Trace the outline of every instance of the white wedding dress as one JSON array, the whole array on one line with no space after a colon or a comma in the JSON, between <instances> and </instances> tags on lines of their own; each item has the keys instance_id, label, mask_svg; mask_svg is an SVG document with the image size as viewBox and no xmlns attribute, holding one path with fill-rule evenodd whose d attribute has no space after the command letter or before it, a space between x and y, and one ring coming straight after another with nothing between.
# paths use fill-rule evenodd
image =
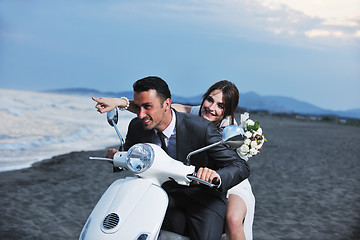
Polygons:
<instances>
[{"instance_id":1,"label":"white wedding dress","mask_svg":"<svg viewBox=\"0 0 360 240\"><path fill-rule=\"evenodd\" d=\"M251 186L249 181L246 179L240 183L229 190L227 194L227 198L231 194L237 195L243 199L246 205L247 210L244 221L243 226L246 240L251 240L253 239L252 228L254 218L255 206L255 198L252 192ZM229 115L228 117L224 118L220 124L220 128L230 125L231 121L231 119ZM199 115L200 106L195 106L191 108L190 114Z\"/></svg>"}]
</instances>

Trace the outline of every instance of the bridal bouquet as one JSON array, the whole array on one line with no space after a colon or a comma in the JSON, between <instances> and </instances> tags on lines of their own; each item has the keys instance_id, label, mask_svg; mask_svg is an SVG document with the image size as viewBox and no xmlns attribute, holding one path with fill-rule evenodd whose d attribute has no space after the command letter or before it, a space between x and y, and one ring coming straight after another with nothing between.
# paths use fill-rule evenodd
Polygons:
<instances>
[{"instance_id":1,"label":"bridal bouquet","mask_svg":"<svg viewBox=\"0 0 360 240\"><path fill-rule=\"evenodd\" d=\"M251 120L249 117L249 113L245 112L244 114L241 114L241 121L239 126L244 129L245 135L245 139L243 145L236 150L239 156L245 160L247 161L250 157L257 155L260 151L265 141L267 141L262 131L262 127L261 129L260 124L257 120L255 121Z\"/></svg>"}]
</instances>

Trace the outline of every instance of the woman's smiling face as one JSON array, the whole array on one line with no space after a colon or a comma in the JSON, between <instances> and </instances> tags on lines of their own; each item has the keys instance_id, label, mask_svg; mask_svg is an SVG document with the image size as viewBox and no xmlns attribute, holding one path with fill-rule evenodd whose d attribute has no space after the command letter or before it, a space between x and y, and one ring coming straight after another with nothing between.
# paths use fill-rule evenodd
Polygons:
<instances>
[{"instance_id":1,"label":"woman's smiling face","mask_svg":"<svg viewBox=\"0 0 360 240\"><path fill-rule=\"evenodd\" d=\"M224 116L224 109L225 105L223 101L223 94L221 90L217 89L217 90L212 91L209 95L204 101L201 110L201 116L206 119L210 121L215 123L215 125L216 125L220 123Z\"/></svg>"}]
</instances>

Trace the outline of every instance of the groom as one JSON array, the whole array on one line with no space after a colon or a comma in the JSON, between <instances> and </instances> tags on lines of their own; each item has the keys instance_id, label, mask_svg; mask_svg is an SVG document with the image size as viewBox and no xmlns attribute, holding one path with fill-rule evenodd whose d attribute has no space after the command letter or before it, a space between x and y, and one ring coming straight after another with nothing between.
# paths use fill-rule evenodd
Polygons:
<instances>
[{"instance_id":1,"label":"groom","mask_svg":"<svg viewBox=\"0 0 360 240\"><path fill-rule=\"evenodd\" d=\"M197 171L197 177L209 182L216 178L220 179L220 185L218 189L213 189L197 184L186 186L179 185L174 181L168 181L162 186L169 195L169 205L163 225L164 229L188 236L192 239L217 240L221 238L227 207L226 193L228 189L246 179L249 175L249 169L247 163L234 152L223 145L219 145L204 152L194 155L191 159L191 164L195 166ZM171 108L171 96L169 88L165 81L158 77L146 77L135 82L133 86L134 92L134 102L137 109L137 117L132 120L129 126L124 149L129 149L133 144L151 142L160 146L162 142L161 135L165 138L164 143L168 153L173 158L184 162L188 153L192 151L219 141L221 138L214 124L200 117L177 112Z\"/></svg>"}]
</instances>

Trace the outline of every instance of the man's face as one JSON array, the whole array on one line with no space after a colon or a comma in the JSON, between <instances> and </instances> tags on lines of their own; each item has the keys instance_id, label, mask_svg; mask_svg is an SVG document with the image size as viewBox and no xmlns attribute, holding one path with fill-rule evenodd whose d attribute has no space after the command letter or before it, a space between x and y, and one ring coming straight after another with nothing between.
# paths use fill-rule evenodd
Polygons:
<instances>
[{"instance_id":1,"label":"man's face","mask_svg":"<svg viewBox=\"0 0 360 240\"><path fill-rule=\"evenodd\" d=\"M144 128L149 130L154 129L161 131L165 129L169 125L168 118L170 109L171 101L170 99L166 99L161 105L161 98L157 95L157 91L151 88L150 90L138 93L134 92L134 103L137 108L137 115L142 122ZM171 112L170 114L170 122L171 120Z\"/></svg>"}]
</instances>

